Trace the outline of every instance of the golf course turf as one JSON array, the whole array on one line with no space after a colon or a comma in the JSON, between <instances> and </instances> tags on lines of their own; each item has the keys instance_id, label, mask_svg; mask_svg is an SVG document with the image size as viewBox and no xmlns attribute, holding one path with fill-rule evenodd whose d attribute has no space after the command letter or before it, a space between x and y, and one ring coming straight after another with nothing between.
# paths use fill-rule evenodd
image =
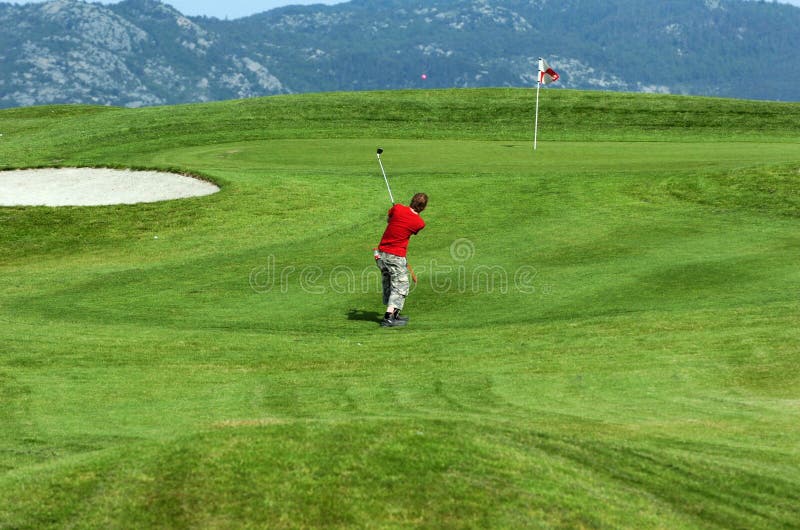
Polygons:
<instances>
[{"instance_id":1,"label":"golf course turf","mask_svg":"<svg viewBox=\"0 0 800 530\"><path fill-rule=\"evenodd\" d=\"M541 91L538 150L532 151L534 90L482 89L312 94L142 109L77 106L32 107L0 111L0 166L4 169L36 167L106 167L173 171L210 180L222 188L216 195L156 203L89 207L3 207L0 216L0 528L798 528L800 518L800 104L565 90ZM372 258L390 203L374 152L378 146L396 200L406 203L415 191L429 194L425 229L411 240L408 257L419 279L406 304L407 328L382 330L379 276Z\"/></svg>"}]
</instances>

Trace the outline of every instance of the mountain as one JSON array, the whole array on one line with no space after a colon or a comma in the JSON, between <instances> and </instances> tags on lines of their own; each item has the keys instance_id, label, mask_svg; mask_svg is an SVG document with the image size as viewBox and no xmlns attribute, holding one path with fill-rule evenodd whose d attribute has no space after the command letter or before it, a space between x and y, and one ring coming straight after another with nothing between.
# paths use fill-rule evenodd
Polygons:
<instances>
[{"instance_id":1,"label":"mountain","mask_svg":"<svg viewBox=\"0 0 800 530\"><path fill-rule=\"evenodd\" d=\"M800 101L800 8L771 2L738 0L606 0L602 2L586 0L353 0L344 4L283 7L237 20L185 16L159 0L125 0L112 6L73 0L53 0L42 4L0 5L0 108L52 103L87 103L135 107L314 91L497 86L536 86L537 57L544 56L561 75L559 87L687 94Z\"/></svg>"},{"instance_id":2,"label":"mountain","mask_svg":"<svg viewBox=\"0 0 800 530\"><path fill-rule=\"evenodd\" d=\"M85 3L77 0L55 0L47 3L18 6L0 3L0 27L5 28L0 35L0 106L13 106L49 103L86 103L137 106L224 99L290 91L264 67L265 58L243 49L231 49L229 36L211 31L172 8L155 0L130 0L111 6Z\"/></svg>"}]
</instances>

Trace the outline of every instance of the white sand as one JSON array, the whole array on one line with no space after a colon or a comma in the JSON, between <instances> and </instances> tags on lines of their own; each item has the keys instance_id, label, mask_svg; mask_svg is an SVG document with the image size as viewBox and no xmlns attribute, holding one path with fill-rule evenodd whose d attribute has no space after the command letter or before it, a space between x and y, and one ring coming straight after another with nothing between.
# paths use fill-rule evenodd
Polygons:
<instances>
[{"instance_id":1,"label":"white sand","mask_svg":"<svg viewBox=\"0 0 800 530\"><path fill-rule=\"evenodd\" d=\"M209 195L219 191L218 187L206 181L171 173L162 172L88 168L61 168L57 169L40 169L0 171L0 206L87 206L154 202L189 197Z\"/></svg>"}]
</instances>

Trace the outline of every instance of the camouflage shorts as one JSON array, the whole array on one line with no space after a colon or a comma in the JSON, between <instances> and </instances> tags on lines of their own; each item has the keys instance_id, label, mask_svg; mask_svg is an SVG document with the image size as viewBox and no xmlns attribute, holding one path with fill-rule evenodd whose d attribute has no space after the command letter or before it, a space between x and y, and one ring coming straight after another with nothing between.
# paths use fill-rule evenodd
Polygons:
<instances>
[{"instance_id":1,"label":"camouflage shorts","mask_svg":"<svg viewBox=\"0 0 800 530\"><path fill-rule=\"evenodd\" d=\"M383 304L389 307L389 305L402 310L405 300L410 288L408 271L406 258L383 252L379 252L380 259L375 261L382 273L383 299Z\"/></svg>"}]
</instances>

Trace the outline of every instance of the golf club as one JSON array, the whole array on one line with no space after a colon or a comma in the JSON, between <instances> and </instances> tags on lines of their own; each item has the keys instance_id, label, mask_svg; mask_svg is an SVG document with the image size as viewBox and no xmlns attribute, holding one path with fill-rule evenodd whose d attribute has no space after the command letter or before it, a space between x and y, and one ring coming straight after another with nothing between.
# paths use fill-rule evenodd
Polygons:
<instances>
[{"instance_id":1,"label":"golf club","mask_svg":"<svg viewBox=\"0 0 800 530\"><path fill-rule=\"evenodd\" d=\"M381 170L383 177L385 181L390 198L392 204L394 205L395 203L391 189L382 163L381 156L383 152L383 148L377 148L377 157Z\"/></svg>"},{"instance_id":2,"label":"golf club","mask_svg":"<svg viewBox=\"0 0 800 530\"><path fill-rule=\"evenodd\" d=\"M382 163L381 156L383 149L379 147L377 150L377 157L381 170L383 177L385 181L392 205L396 204L395 203L391 189ZM417 279L416 275L408 262L407 265L407 269L409 270L412 280L416 285ZM375 259L379 259L376 248Z\"/></svg>"}]
</instances>

